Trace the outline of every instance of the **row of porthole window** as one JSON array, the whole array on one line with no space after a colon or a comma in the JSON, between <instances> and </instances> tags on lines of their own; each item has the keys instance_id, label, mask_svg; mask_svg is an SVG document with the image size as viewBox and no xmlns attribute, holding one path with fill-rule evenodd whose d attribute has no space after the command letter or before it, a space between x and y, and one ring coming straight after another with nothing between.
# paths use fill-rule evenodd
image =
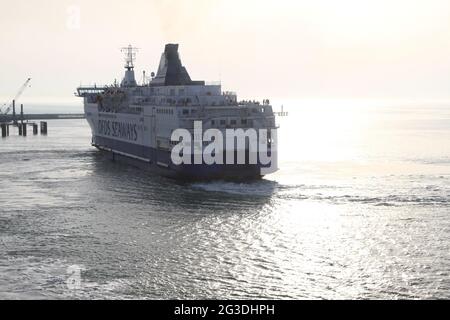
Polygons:
<instances>
[{"instance_id":1,"label":"row of porthole window","mask_svg":"<svg viewBox=\"0 0 450 320\"><path fill-rule=\"evenodd\" d=\"M157 109L157 113L160 114L168 114L173 115L173 109Z\"/></svg>"},{"instance_id":2,"label":"row of porthole window","mask_svg":"<svg viewBox=\"0 0 450 320\"><path fill-rule=\"evenodd\" d=\"M172 96L176 95L176 94L180 95L184 95L185 93L185 89L178 89L178 90L171 88L173 89L166 90L168 89L164 89L156 88L158 89L152 88L150 90L151 93L155 94L165 94L165 95L169 94Z\"/></svg>"},{"instance_id":3,"label":"row of porthole window","mask_svg":"<svg viewBox=\"0 0 450 320\"><path fill-rule=\"evenodd\" d=\"M197 110L195 109L189 109L191 110L187 109L183 109L182 113L183 115L196 114L197 112Z\"/></svg>"},{"instance_id":4,"label":"row of porthole window","mask_svg":"<svg viewBox=\"0 0 450 320\"><path fill-rule=\"evenodd\" d=\"M178 141L174 141L170 140L169 143L169 144L173 146L177 145L184 142L180 141L182 142ZM210 144L212 142L210 141L201 141L201 144L204 146L206 146ZM190 146L192 144L190 143L187 143L182 145L186 146ZM158 142L160 142L159 140Z\"/></svg>"},{"instance_id":5,"label":"row of porthole window","mask_svg":"<svg viewBox=\"0 0 450 320\"><path fill-rule=\"evenodd\" d=\"M142 101L144 102L152 104L156 104L173 105L188 105L192 103L192 99L190 98L177 99L167 98L147 98Z\"/></svg>"},{"instance_id":6,"label":"row of porthole window","mask_svg":"<svg viewBox=\"0 0 450 320\"><path fill-rule=\"evenodd\" d=\"M211 120L211 125L213 125L213 126L218 124L223 125L228 125L226 124L233 125L231 126L236 125L238 124L236 119L231 119L228 124L227 121L226 119L221 119L219 120ZM246 119L241 119L240 124L242 125L246 125L248 124L248 120Z\"/></svg>"}]
</instances>

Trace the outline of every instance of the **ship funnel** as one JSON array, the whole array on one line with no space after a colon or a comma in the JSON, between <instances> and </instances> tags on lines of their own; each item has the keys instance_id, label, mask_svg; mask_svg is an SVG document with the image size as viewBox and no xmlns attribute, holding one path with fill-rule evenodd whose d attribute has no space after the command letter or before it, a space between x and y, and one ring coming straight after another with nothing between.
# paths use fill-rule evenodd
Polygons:
<instances>
[{"instance_id":1,"label":"ship funnel","mask_svg":"<svg viewBox=\"0 0 450 320\"><path fill-rule=\"evenodd\" d=\"M179 55L178 50L179 44L168 44L165 46L165 50L162 55L160 63L156 77L152 80L151 85L156 86L167 86L190 85L203 85L206 83L203 81L192 81L186 69L182 64Z\"/></svg>"}]
</instances>

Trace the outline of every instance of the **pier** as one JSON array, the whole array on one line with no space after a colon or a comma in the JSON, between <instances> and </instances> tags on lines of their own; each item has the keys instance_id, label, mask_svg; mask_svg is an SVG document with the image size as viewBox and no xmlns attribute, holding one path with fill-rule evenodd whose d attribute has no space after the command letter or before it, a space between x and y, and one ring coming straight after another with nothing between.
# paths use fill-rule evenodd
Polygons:
<instances>
[{"instance_id":1,"label":"pier","mask_svg":"<svg viewBox=\"0 0 450 320\"><path fill-rule=\"evenodd\" d=\"M19 136L27 136L29 127L32 131L33 135L36 135L40 132L41 135L47 135L48 131L48 122L42 120L53 120L76 119L85 119L84 114L33 114L29 115L24 115L19 121L12 116L0 116L0 123L1 137L4 138L10 136L10 127L17 127ZM39 120L39 123L35 122Z\"/></svg>"},{"instance_id":2,"label":"pier","mask_svg":"<svg viewBox=\"0 0 450 320\"><path fill-rule=\"evenodd\" d=\"M82 114L29 114L25 115L24 112L23 104L21 104L20 109L20 115L18 116L16 112L15 100L11 103L12 114L8 114L9 109L4 113L0 113L0 125L1 137L4 138L8 137L10 134L10 127L17 127L19 136L27 136L29 126L32 130L33 135L36 135L40 132L41 135L47 135L48 131L48 125L47 121L42 120L53 120L76 119L84 119L86 115ZM39 121L39 125L37 122L34 121Z\"/></svg>"},{"instance_id":3,"label":"pier","mask_svg":"<svg viewBox=\"0 0 450 320\"><path fill-rule=\"evenodd\" d=\"M23 116L23 120L26 121L47 120L52 120L77 119L85 119L85 115L83 114L24 114ZM0 115L0 122L14 122L14 115Z\"/></svg>"},{"instance_id":4,"label":"pier","mask_svg":"<svg viewBox=\"0 0 450 320\"><path fill-rule=\"evenodd\" d=\"M47 131L48 126L47 122L43 121L41 121L39 125L37 123L33 122L26 122L22 123L20 122L16 124L12 123L13 122L7 123L1 123L0 126L1 133L1 137L4 138L8 137L10 134L10 128L13 127L17 127L19 136L27 136L28 132L28 127L31 128L33 135L38 135L39 131L39 127L40 129L40 134L43 135L47 135L48 129Z\"/></svg>"}]
</instances>

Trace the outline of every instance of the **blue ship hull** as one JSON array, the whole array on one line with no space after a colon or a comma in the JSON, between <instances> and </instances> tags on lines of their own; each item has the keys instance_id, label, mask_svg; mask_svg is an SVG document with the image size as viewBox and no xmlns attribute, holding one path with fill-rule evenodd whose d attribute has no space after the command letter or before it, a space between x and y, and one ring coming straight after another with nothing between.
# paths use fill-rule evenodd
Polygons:
<instances>
[{"instance_id":1,"label":"blue ship hull","mask_svg":"<svg viewBox=\"0 0 450 320\"><path fill-rule=\"evenodd\" d=\"M112 160L122 162L136 166L147 171L168 177L185 180L253 180L262 178L261 169L263 166L259 164L215 164L211 165L205 164L188 164L176 165L172 163L170 151L166 151L140 145L133 144L107 138L96 136L93 141L93 145L102 151L106 151Z\"/></svg>"}]
</instances>

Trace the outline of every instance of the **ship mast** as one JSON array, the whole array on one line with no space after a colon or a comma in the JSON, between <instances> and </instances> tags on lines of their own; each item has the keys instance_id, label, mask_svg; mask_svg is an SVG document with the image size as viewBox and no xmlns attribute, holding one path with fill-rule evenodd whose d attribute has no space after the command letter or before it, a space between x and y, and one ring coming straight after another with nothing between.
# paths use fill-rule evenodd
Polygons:
<instances>
[{"instance_id":1,"label":"ship mast","mask_svg":"<svg viewBox=\"0 0 450 320\"><path fill-rule=\"evenodd\" d=\"M121 53L122 51L125 55L125 66L126 72L121 84L122 87L132 87L137 85L135 78L134 69L134 62L136 59L136 53L138 52L138 48L136 48L131 45L127 46L129 47L125 47L121 48Z\"/></svg>"},{"instance_id":2,"label":"ship mast","mask_svg":"<svg viewBox=\"0 0 450 320\"><path fill-rule=\"evenodd\" d=\"M132 45L127 46L129 47L125 47L121 48L121 53L122 51L125 55L125 68L128 70L133 70L134 68L134 62L136 59L136 53L137 53L139 49L134 47L132 47Z\"/></svg>"}]
</instances>

